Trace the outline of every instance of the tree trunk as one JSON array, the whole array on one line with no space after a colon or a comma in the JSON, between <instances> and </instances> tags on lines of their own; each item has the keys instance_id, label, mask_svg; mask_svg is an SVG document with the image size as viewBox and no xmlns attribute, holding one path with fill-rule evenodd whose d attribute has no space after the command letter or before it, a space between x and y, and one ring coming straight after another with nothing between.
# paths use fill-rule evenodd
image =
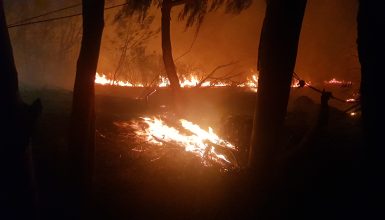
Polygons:
<instances>
[{"instance_id":1,"label":"tree trunk","mask_svg":"<svg viewBox=\"0 0 385 220\"><path fill-rule=\"evenodd\" d=\"M359 4L359 12L357 20L358 24L358 37L357 41L358 45L359 60L361 64L361 95L362 111L363 125L366 143L370 144L370 155L383 157L385 150L383 143L383 129L379 129L385 125L384 115L385 109L383 103L379 99L383 93L383 81L379 79L384 71L384 63L385 57L384 53L385 49L385 33L381 30L385 25L385 3L381 1L365 1L361 0Z\"/></svg>"},{"instance_id":2,"label":"tree trunk","mask_svg":"<svg viewBox=\"0 0 385 220\"><path fill-rule=\"evenodd\" d=\"M385 25L385 2L381 1L359 0L359 10L357 19L358 25L358 39L357 39L359 59L361 66L361 92L362 120L366 153L366 165L364 180L366 180L367 188L371 190L370 198L364 198L363 201L374 201L366 205L372 209L376 207L378 212L369 211L375 218L377 213L383 215L382 207L379 207L376 201L383 198L385 179L383 170L385 166L385 162L384 158L385 152L384 136L385 114L385 109L382 98L384 83L381 79L384 74L385 46L385 32L382 30Z\"/></svg>"},{"instance_id":3,"label":"tree trunk","mask_svg":"<svg viewBox=\"0 0 385 220\"><path fill-rule=\"evenodd\" d=\"M101 42L104 25L104 0L83 0L83 33L80 52L77 63L76 76L73 94L73 99L69 133L70 177L73 184L71 192L80 197L77 202L84 202L85 196L90 189L92 181L93 162L95 139L95 117L94 102L95 98L94 89L94 83L98 61ZM80 204L82 207L84 204Z\"/></svg>"},{"instance_id":4,"label":"tree trunk","mask_svg":"<svg viewBox=\"0 0 385 220\"><path fill-rule=\"evenodd\" d=\"M19 94L18 81L16 66L15 66L12 48L8 32L4 10L3 5L3 1L1 0L0 11L1 26L0 47L2 55L0 61L1 68L0 81L1 85L0 87L1 103L6 103L6 107L11 108L9 107L15 106L21 102Z\"/></svg>"},{"instance_id":5,"label":"tree trunk","mask_svg":"<svg viewBox=\"0 0 385 220\"><path fill-rule=\"evenodd\" d=\"M172 52L170 27L171 15L172 1L170 0L164 0L162 3L162 9L161 7L162 17L161 25L162 39L162 46L163 60L168 78L169 79L172 92L174 98L174 102L178 94L180 89L180 84L179 79L177 75L175 64L173 58Z\"/></svg>"},{"instance_id":6,"label":"tree trunk","mask_svg":"<svg viewBox=\"0 0 385 220\"><path fill-rule=\"evenodd\" d=\"M277 152L281 138L287 107L291 85L292 77L296 60L298 43L307 0L268 0L260 41L259 52L259 64L258 62L259 76L256 111L255 112L251 147L249 157L249 168L257 170L265 170L271 164L275 154Z\"/></svg>"},{"instance_id":7,"label":"tree trunk","mask_svg":"<svg viewBox=\"0 0 385 220\"><path fill-rule=\"evenodd\" d=\"M36 191L33 180L32 164L31 161L32 157L29 145L29 140L35 123L37 118L41 112L41 105L40 100L36 100L31 106L25 104L21 99L19 93L17 72L14 60L12 48L5 17L4 9L2 0L0 0L0 102L1 103L0 112L0 172L2 176L0 183L0 219L9 219L7 218L20 219L25 218L36 219Z\"/></svg>"}]
</instances>

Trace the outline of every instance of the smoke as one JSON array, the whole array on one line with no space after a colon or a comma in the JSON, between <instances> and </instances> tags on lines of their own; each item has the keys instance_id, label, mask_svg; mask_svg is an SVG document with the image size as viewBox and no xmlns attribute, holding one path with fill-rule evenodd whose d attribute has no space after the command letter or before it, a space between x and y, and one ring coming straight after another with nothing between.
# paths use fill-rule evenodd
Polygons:
<instances>
[{"instance_id":1,"label":"smoke","mask_svg":"<svg viewBox=\"0 0 385 220\"><path fill-rule=\"evenodd\" d=\"M305 77L314 81L321 81L330 79L335 77L358 82L360 81L360 66L358 60L356 42L357 35L356 28L356 18L358 7L357 1L345 0L313 0L308 2L307 8L302 29L299 51L296 68L297 72Z\"/></svg>"},{"instance_id":2,"label":"smoke","mask_svg":"<svg viewBox=\"0 0 385 220\"><path fill-rule=\"evenodd\" d=\"M208 13L199 31L194 28L186 29L184 21L179 21L177 15L180 8L173 9L173 14L171 23L172 31L172 42L174 58L189 52L177 61L177 66L181 68L187 65L191 68L209 72L217 66L234 61L239 61L236 65L219 71L217 75L229 73L228 71L243 72L243 78L256 69L260 33L264 16L265 0L255 0L250 8L244 11L240 15L226 14L224 10ZM335 77L359 83L360 77L359 66L356 49L356 23L357 5L356 1L346 0L310 0L307 7L302 30L296 67L296 72L302 77L308 80L321 82ZM77 17L63 20L26 26L10 29L14 52L21 83L41 87L61 87L72 89L81 37L81 17ZM98 72L111 73L116 71L122 53L121 49L123 41L125 35L117 33L123 30L121 24L112 21L118 9L106 11L106 23L98 68ZM139 50L132 54L141 53L139 60L129 60L126 62L137 63L121 72L122 76L133 73L138 74L154 74L152 70L157 69L161 72L161 63L159 58L161 54L161 44L160 34L155 34L144 43L145 51ZM8 23L73 4L79 1L17 1L5 0ZM160 26L160 10L154 7L149 12L155 17L150 26L155 33ZM127 30L135 33L142 31L137 19L128 19L124 22L133 26ZM58 15L63 15L80 12L80 7ZM106 1L106 5L118 4L123 0ZM198 36L194 42L196 32ZM141 64L142 68L138 69Z\"/></svg>"}]
</instances>

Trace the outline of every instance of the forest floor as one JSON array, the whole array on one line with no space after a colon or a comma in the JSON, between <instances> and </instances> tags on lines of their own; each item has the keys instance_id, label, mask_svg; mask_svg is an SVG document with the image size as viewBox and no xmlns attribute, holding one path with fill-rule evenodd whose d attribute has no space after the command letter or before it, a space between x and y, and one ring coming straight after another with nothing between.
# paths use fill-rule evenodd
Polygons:
<instances>
[{"instance_id":1,"label":"forest floor","mask_svg":"<svg viewBox=\"0 0 385 220\"><path fill-rule=\"evenodd\" d=\"M180 150L168 150L154 156L155 152L139 152L133 151L134 146L115 123L133 120L143 116L163 114L165 110L160 107L165 99L161 94L150 100L150 107L142 101L127 97L99 94L96 98L96 137L94 189L91 219L247 219L257 215L271 219L290 219L294 218L307 219L345 219L359 215L359 209L362 205L361 174L362 139L359 116L352 117L335 108L331 108L329 124L325 130L312 136L306 145L306 149L296 154L284 163L285 171L278 188L269 198L265 205L254 205L255 199L259 195L263 196L263 190L259 190L251 183L248 172L223 172L217 167L204 166L200 158ZM22 92L25 100L29 102L37 97L41 98L43 105L43 112L32 140L32 149L38 188L40 216L44 219L65 219L69 201L66 194L67 135L72 92L56 89L38 89L24 88ZM227 120L243 120L244 125L234 125L233 130L245 125L249 129L255 102L255 94L229 90L212 92L205 90L188 91L186 105L187 109L186 118L205 127L210 125L216 130L220 130L229 125ZM289 150L296 145L315 122L319 105L300 94L294 94L290 99L285 146Z\"/></svg>"}]
</instances>

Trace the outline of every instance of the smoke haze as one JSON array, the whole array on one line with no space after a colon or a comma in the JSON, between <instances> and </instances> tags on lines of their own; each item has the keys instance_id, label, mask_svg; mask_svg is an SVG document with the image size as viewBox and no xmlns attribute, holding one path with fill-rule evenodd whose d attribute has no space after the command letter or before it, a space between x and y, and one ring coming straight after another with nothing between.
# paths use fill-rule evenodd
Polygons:
<instances>
[{"instance_id":1,"label":"smoke haze","mask_svg":"<svg viewBox=\"0 0 385 220\"><path fill-rule=\"evenodd\" d=\"M256 70L259 38L264 16L265 0L255 0L250 8L238 15L226 14L221 10L207 14L194 42L196 28L185 29L185 23L178 20L178 8L174 9L171 24L174 59L189 51L186 55L177 61L177 66L187 65L194 69L209 72L217 66L234 61L239 62L232 67L226 69L217 74L225 74L231 71L244 73L239 80L243 79ZM360 72L356 48L356 26L357 2L350 0L309 0L304 20L296 67L297 73L304 78L316 82L337 78L359 82L360 78ZM81 17L67 19L19 27L10 29L14 52L21 83L41 87L59 87L71 89L74 81L76 63L81 39ZM123 28L121 22L114 22L115 16L119 9L106 10L106 21L98 69L99 72L112 73L116 71L121 54L121 48L124 41L125 29L134 33L143 31L136 18L128 19L124 21L132 26ZM80 3L79 1L51 1L45 0L17 1L5 0L8 25L18 20L37 15L73 4ZM138 74L150 74L150 69L161 68L159 58L161 54L161 41L159 33L154 35L144 42L144 52L137 48L135 54L140 53L142 59L134 58L131 62L137 63L121 71L122 76L127 75L129 70ZM154 17L150 27L154 33L160 26L160 11L154 7L149 13ZM48 18L81 12L80 7L49 16ZM106 1L107 6L121 3L125 1Z\"/></svg>"}]
</instances>

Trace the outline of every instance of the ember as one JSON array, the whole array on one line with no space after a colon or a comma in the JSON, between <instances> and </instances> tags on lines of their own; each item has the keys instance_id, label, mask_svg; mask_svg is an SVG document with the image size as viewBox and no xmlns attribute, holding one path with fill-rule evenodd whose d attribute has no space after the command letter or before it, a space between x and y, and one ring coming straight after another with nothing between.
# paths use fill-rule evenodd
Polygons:
<instances>
[{"instance_id":1,"label":"ember","mask_svg":"<svg viewBox=\"0 0 385 220\"><path fill-rule=\"evenodd\" d=\"M237 151L237 148L229 142L222 139L215 133L210 126L207 131L203 129L198 125L184 119L181 119L174 123L168 123L160 118L152 117L144 117L134 121L130 125L137 137L143 141L152 145L165 147L170 146L177 146L187 152L189 152L197 156L202 159L204 165L209 166L215 164L226 170L240 168L233 153ZM128 125L124 124L116 123L116 125L123 127Z\"/></svg>"}]
</instances>

